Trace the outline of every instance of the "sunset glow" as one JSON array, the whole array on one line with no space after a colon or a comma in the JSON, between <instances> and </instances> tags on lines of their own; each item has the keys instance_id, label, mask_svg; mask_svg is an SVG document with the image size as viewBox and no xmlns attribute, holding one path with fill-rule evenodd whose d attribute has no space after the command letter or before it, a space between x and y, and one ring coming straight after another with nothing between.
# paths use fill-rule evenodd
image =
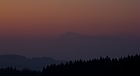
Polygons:
<instances>
[{"instance_id":1,"label":"sunset glow","mask_svg":"<svg viewBox=\"0 0 140 76\"><path fill-rule=\"evenodd\" d=\"M35 35L58 36L68 31L71 31L88 35L92 35L107 34L105 35L121 32L132 33L138 35L140 32L139 33L140 27L140 1L138 0L133 0L135 1L129 0L104 0L106 1L100 0L40 0L1 0L0 3L0 35L2 36L7 35L5 36L12 35Z\"/></svg>"}]
</instances>

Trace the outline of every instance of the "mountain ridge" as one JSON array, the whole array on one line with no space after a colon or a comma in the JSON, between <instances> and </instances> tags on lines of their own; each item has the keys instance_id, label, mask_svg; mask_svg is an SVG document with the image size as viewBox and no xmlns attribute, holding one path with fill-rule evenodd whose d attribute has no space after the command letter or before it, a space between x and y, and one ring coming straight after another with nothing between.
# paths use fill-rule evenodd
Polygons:
<instances>
[{"instance_id":1,"label":"mountain ridge","mask_svg":"<svg viewBox=\"0 0 140 76\"><path fill-rule=\"evenodd\" d=\"M45 40L30 40L32 41L28 40L18 42L15 38L14 41L10 41L10 42L6 40L5 41L1 40L0 46L0 50L2 54L6 54L4 53L8 52L11 54L17 54L24 55L31 58L32 57L39 56L37 57L45 56L52 57L57 60L67 60L84 59L88 59L97 58L97 57L109 55L111 57L115 57L124 56L124 55L140 53L140 39L136 38L123 38L118 36L108 35L89 36L81 35L80 33L80 35L76 33L76 34L73 32L70 32L63 34L61 37L55 40L48 42Z\"/></svg>"},{"instance_id":2,"label":"mountain ridge","mask_svg":"<svg viewBox=\"0 0 140 76\"><path fill-rule=\"evenodd\" d=\"M18 69L22 69L26 68L34 70L42 70L43 67L47 67L49 65L54 64L58 64L66 62L61 60L56 60L50 57L38 57L28 58L24 56L18 55L9 54L7 55L0 55L0 68L12 67L16 67Z\"/></svg>"},{"instance_id":3,"label":"mountain ridge","mask_svg":"<svg viewBox=\"0 0 140 76\"><path fill-rule=\"evenodd\" d=\"M97 58L97 57L109 55L109 56L114 57L124 56L129 54L133 54L140 53L138 50L140 50L138 45L140 41L137 39L138 40L132 39L130 37L130 40L122 38L123 37L116 36L118 37L114 36L103 35L93 36L87 36L71 32L69 32L64 34L60 37L60 38L52 43L49 47L53 47L52 49L48 49L54 52L53 53L55 54L51 55L56 57L54 58L58 58L62 59L62 58L67 60L68 59L88 59Z\"/></svg>"}]
</instances>

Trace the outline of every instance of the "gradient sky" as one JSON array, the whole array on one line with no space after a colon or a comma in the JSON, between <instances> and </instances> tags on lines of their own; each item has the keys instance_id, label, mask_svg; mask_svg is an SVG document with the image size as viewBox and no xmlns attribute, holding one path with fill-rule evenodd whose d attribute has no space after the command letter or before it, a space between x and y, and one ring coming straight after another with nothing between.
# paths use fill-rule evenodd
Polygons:
<instances>
[{"instance_id":1,"label":"gradient sky","mask_svg":"<svg viewBox=\"0 0 140 76\"><path fill-rule=\"evenodd\" d=\"M100 35L104 34L106 35L110 34L114 34L123 32L132 34L139 35L140 31L140 0L0 0L0 35L3 36L39 36L56 37L68 31L76 32L79 33L87 35Z\"/></svg>"},{"instance_id":2,"label":"gradient sky","mask_svg":"<svg viewBox=\"0 0 140 76\"><path fill-rule=\"evenodd\" d=\"M86 58L92 58L94 54L94 56L109 55L109 54L113 56L118 55L123 55L130 54L139 53L140 42L137 36L140 36L140 0L0 0L0 54L17 54L24 55L29 57L40 56L48 56L53 57L58 59L62 59L67 58L65 59ZM121 39L106 37L103 36L103 39L99 37L99 39L93 40L97 38L92 38L83 39L85 35L110 35L121 36L125 34L127 35L129 34L135 36L135 39L128 39L128 35L125 40ZM71 36L71 32L79 33L84 35L77 38L77 33ZM66 40L64 35L70 34ZM54 38L59 40L51 42ZM88 41L87 39L92 39ZM59 38L57 37L62 36Z\"/></svg>"}]
</instances>

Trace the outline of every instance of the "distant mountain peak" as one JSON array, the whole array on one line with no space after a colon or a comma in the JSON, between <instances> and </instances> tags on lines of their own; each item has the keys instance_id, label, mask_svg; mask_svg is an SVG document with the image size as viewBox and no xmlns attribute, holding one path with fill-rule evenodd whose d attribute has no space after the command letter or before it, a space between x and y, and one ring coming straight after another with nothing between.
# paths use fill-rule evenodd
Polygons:
<instances>
[{"instance_id":1,"label":"distant mountain peak","mask_svg":"<svg viewBox=\"0 0 140 76\"><path fill-rule=\"evenodd\" d=\"M76 35L74 34L79 35L81 34L77 33L74 32L69 31L63 34L64 35Z\"/></svg>"},{"instance_id":2,"label":"distant mountain peak","mask_svg":"<svg viewBox=\"0 0 140 76\"><path fill-rule=\"evenodd\" d=\"M75 37L79 37L84 36L78 33L72 32L68 31L70 32L67 32L60 36L62 37L59 38L64 38Z\"/></svg>"}]
</instances>

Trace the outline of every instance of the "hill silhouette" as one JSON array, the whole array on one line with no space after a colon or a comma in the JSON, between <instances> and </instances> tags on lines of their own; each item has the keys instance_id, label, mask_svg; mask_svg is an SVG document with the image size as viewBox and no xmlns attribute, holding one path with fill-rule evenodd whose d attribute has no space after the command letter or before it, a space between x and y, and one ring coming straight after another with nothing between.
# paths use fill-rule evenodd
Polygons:
<instances>
[{"instance_id":1,"label":"hill silhouette","mask_svg":"<svg viewBox=\"0 0 140 76\"><path fill-rule=\"evenodd\" d=\"M119 59L113 58L112 59L107 56L105 57L101 57L98 59L93 59L85 61L86 60L80 60L70 61L65 64L60 64L58 65L54 64L43 69L42 74L41 76L135 76L140 75L139 73L140 63L140 55L129 55L126 57L120 57Z\"/></svg>"},{"instance_id":2,"label":"hill silhouette","mask_svg":"<svg viewBox=\"0 0 140 76\"><path fill-rule=\"evenodd\" d=\"M27 68L25 68L21 70L19 70L15 67L0 68L0 75L3 76L139 76L140 60L140 55L136 54L137 55L130 55L121 57L117 59L118 58L111 58L107 56L105 57L101 57L97 59L83 60L82 59L73 61L69 61L65 63L56 64L52 64L48 66L44 66L44 68L42 68L42 71L31 70Z\"/></svg>"},{"instance_id":3,"label":"hill silhouette","mask_svg":"<svg viewBox=\"0 0 140 76\"><path fill-rule=\"evenodd\" d=\"M16 67L18 69L22 69L27 68L33 70L40 70L41 71L44 66L49 66L51 64L57 64L65 62L66 61L56 60L55 59L48 57L42 57L38 58L40 57L31 58L27 58L23 56L19 55L0 55L0 68L11 67Z\"/></svg>"}]
</instances>

